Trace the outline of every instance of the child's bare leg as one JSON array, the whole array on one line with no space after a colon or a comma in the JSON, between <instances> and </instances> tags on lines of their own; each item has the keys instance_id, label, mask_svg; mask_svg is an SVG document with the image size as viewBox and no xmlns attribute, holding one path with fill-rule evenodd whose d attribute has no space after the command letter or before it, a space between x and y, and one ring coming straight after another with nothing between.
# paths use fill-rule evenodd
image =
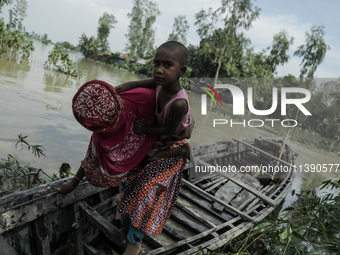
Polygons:
<instances>
[{"instance_id":1,"label":"child's bare leg","mask_svg":"<svg viewBox=\"0 0 340 255\"><path fill-rule=\"evenodd\" d=\"M58 192L63 193L63 196L66 197L66 195L75 189L78 185L80 181L85 175L84 169L80 166L75 176L75 177L68 181L63 183L61 187L56 189Z\"/></svg>"},{"instance_id":2,"label":"child's bare leg","mask_svg":"<svg viewBox=\"0 0 340 255\"><path fill-rule=\"evenodd\" d=\"M128 241L127 247L124 253L122 254L125 255L138 255L141 249L141 243L137 244L133 244L129 242Z\"/></svg>"},{"instance_id":3,"label":"child's bare leg","mask_svg":"<svg viewBox=\"0 0 340 255\"><path fill-rule=\"evenodd\" d=\"M130 225L128 235L127 234L128 243L127 247L123 255L135 255L139 254L141 247L141 243L145 233L138 229L133 226L130 221Z\"/></svg>"}]
</instances>

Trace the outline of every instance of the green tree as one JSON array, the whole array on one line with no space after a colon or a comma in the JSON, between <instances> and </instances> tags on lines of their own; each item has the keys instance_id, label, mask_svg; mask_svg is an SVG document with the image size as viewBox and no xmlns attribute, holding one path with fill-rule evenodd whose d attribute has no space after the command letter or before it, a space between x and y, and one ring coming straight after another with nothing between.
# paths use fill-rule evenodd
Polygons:
<instances>
[{"instance_id":1,"label":"green tree","mask_svg":"<svg viewBox=\"0 0 340 255\"><path fill-rule=\"evenodd\" d=\"M98 22L99 24L98 30L97 30L99 45L101 49L102 54L103 53L108 50L109 50L109 46L108 39L110 32L110 30L114 28L114 24L115 24L118 22L113 14L109 14L105 12L104 13L101 17L100 17Z\"/></svg>"},{"instance_id":2,"label":"green tree","mask_svg":"<svg viewBox=\"0 0 340 255\"><path fill-rule=\"evenodd\" d=\"M0 13L2 13L2 9L4 5L9 4L11 4L12 0L1 0L0 3Z\"/></svg>"},{"instance_id":3,"label":"green tree","mask_svg":"<svg viewBox=\"0 0 340 255\"><path fill-rule=\"evenodd\" d=\"M157 4L151 1L145 0L133 0L134 6L132 10L127 16L131 19L130 21L128 33L124 35L127 37L128 42L125 46L129 56L135 58L133 59L143 58L146 53L152 51L154 42L155 32L153 26L156 20L156 18L160 13L159 9Z\"/></svg>"},{"instance_id":4,"label":"green tree","mask_svg":"<svg viewBox=\"0 0 340 255\"><path fill-rule=\"evenodd\" d=\"M0 13L2 13L2 9L4 6L5 5L11 4L12 2L12 0L1 0L0 3ZM0 17L0 22L4 20L2 19L4 18Z\"/></svg>"},{"instance_id":5,"label":"green tree","mask_svg":"<svg viewBox=\"0 0 340 255\"><path fill-rule=\"evenodd\" d=\"M114 24L116 24L118 22L113 14L109 14L105 12L104 13L101 17L100 17L98 22L100 26L102 22L106 22L110 27L111 28L113 29L115 27Z\"/></svg>"},{"instance_id":6,"label":"green tree","mask_svg":"<svg viewBox=\"0 0 340 255\"><path fill-rule=\"evenodd\" d=\"M242 28L246 30L250 28L252 22L257 18L258 18L260 9L256 7L254 7L250 0L221 0L222 6L214 11L210 7L207 11L202 9L199 13L196 14L196 20L195 24L198 27L197 32L202 40L206 39L201 46L201 51L203 55L210 55L214 52L215 56L212 62L217 64L214 83L218 82L217 81L222 63L228 63L230 69L236 69L235 63L231 57L233 50L229 45L233 45L235 42L234 38L238 35L238 30ZM217 25L221 23L222 21L223 27L217 31Z\"/></svg>"},{"instance_id":7,"label":"green tree","mask_svg":"<svg viewBox=\"0 0 340 255\"><path fill-rule=\"evenodd\" d=\"M102 54L103 53L109 49L108 37L110 33L110 27L108 23L109 22L104 21L103 20L98 28L98 37L99 45L101 49Z\"/></svg>"},{"instance_id":8,"label":"green tree","mask_svg":"<svg viewBox=\"0 0 340 255\"><path fill-rule=\"evenodd\" d=\"M190 26L189 25L186 19L185 15L179 15L179 16L174 18L173 30L172 31L168 38L168 41L176 41L180 42L185 45L186 45L187 42L186 37L187 32Z\"/></svg>"},{"instance_id":9,"label":"green tree","mask_svg":"<svg viewBox=\"0 0 340 255\"><path fill-rule=\"evenodd\" d=\"M16 0L16 3L13 10L14 19L13 20L14 23L12 27L13 28L15 29L17 25L17 29L21 31L23 30L23 21L24 19L27 15L27 11L28 5L26 0Z\"/></svg>"},{"instance_id":10,"label":"green tree","mask_svg":"<svg viewBox=\"0 0 340 255\"><path fill-rule=\"evenodd\" d=\"M269 68L272 72L273 73L275 72L278 65L280 64L282 65L288 62L290 58L288 54L288 52L290 45L292 45L294 41L294 37L289 37L289 35L287 31L284 30L273 36L273 40L272 47L271 46L270 54L267 59L266 62Z\"/></svg>"},{"instance_id":11,"label":"green tree","mask_svg":"<svg viewBox=\"0 0 340 255\"><path fill-rule=\"evenodd\" d=\"M302 61L300 65L302 67L300 71L300 75L301 85L299 86L309 89L312 87L313 82L314 74L317 68L323 61L326 55L327 50L330 50L330 48L325 42L323 38L324 34L325 34L324 30L324 26L317 26L313 25L311 29L311 33L306 32L305 45L299 46L297 51L294 52L294 56L302 57ZM299 113L297 109L295 119L297 120ZM307 78L306 82L302 83L302 78Z\"/></svg>"},{"instance_id":12,"label":"green tree","mask_svg":"<svg viewBox=\"0 0 340 255\"><path fill-rule=\"evenodd\" d=\"M79 46L80 50L86 58L89 58L99 54L99 45L98 38L97 40L94 36L88 37L83 33L80 38L79 42Z\"/></svg>"},{"instance_id":13,"label":"green tree","mask_svg":"<svg viewBox=\"0 0 340 255\"><path fill-rule=\"evenodd\" d=\"M327 50L330 50L330 46L326 44L323 37L325 33L324 26L317 26L313 25L310 32L306 32L306 37L304 45L299 46L297 51L295 51L294 56L302 57L302 61L300 65L302 65L300 72L300 79L307 78L313 78L316 70L319 65L323 62L326 55Z\"/></svg>"},{"instance_id":14,"label":"green tree","mask_svg":"<svg viewBox=\"0 0 340 255\"><path fill-rule=\"evenodd\" d=\"M49 40L48 39L48 36L45 32L42 40L45 41Z\"/></svg>"}]
</instances>

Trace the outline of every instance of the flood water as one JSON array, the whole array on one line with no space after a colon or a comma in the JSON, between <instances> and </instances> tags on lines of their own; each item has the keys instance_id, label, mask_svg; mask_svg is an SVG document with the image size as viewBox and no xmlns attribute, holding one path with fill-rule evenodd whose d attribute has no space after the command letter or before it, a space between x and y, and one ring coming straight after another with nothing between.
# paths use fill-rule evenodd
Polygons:
<instances>
[{"instance_id":1,"label":"flood water","mask_svg":"<svg viewBox=\"0 0 340 255\"><path fill-rule=\"evenodd\" d=\"M91 133L78 124L72 115L71 102L73 96L81 84L93 79L103 80L115 86L128 81L146 78L126 71L111 67L99 62L83 58L80 53L69 53L71 57L84 72L83 76L79 79L44 68L44 63L47 59L48 53L54 45L45 45L38 42L34 43L35 50L32 54L28 63L17 63L17 61L4 58L0 58L0 158L5 158L8 153L13 154L19 152L18 156L23 163L30 163L33 167L41 168L48 173L57 172L62 162L68 162L75 173L86 152ZM243 128L220 125L212 130L211 125L213 119L226 118L211 112L203 118L200 114L199 95L192 93L189 98L196 124L191 140L192 145L204 144L235 138L245 138L278 136L261 128ZM337 164L340 160L335 154L326 152L313 147L290 140L290 143L298 154L297 164ZM334 177L335 173L299 173L292 188L298 192L302 189L315 188L323 179ZM46 157L36 158L29 152L25 150L21 151L13 147L13 143L19 134L27 136L27 140L31 145L40 144L44 146ZM297 197L289 194L285 202L284 207L292 203Z\"/></svg>"}]
</instances>

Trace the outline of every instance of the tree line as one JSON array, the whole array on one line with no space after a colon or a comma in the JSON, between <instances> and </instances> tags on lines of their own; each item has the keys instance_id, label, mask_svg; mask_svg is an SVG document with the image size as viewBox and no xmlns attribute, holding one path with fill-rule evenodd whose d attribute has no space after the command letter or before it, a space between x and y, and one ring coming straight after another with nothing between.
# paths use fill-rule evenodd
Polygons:
<instances>
[{"instance_id":1,"label":"tree line","mask_svg":"<svg viewBox=\"0 0 340 255\"><path fill-rule=\"evenodd\" d=\"M325 83L317 86L313 79L318 66L324 61L327 51L331 49L324 40L325 30L324 26L313 25L305 34L305 42L297 48L293 55L301 58L301 67L299 77L288 75L284 79L277 77L277 66L287 64L290 60L289 51L295 40L286 30L278 31L273 37L271 45L261 51L257 52L244 32L252 27L253 22L259 18L261 9L255 6L253 0L222 0L218 8L203 9L195 14L195 26L200 39L199 45L187 44L186 36L189 28L185 15L180 15L174 18L173 29L167 40L177 40L187 46L189 52L188 63L188 76L193 77L200 77L200 79L213 78L213 84L219 83L221 78L225 79L245 90L248 86L253 86L253 100L255 108L261 110L269 109L272 102L272 88L277 87L280 93L280 88L285 86L296 87L303 87L311 91L313 95L307 105L311 110L314 116L310 117L299 114L297 107L287 106L287 117L297 120L302 128L317 132L326 137L339 140L340 132L340 116L334 109L339 106L339 98L336 83L340 86L340 82ZM108 59L108 63L123 68L150 76L152 75L152 59L156 49L154 45L155 31L154 25L157 17L161 14L156 3L148 0L133 0L133 7L127 16L131 19L126 36L127 41L125 50L130 58L137 60L141 58L147 60L146 65L135 64L131 66L127 63L118 65L113 60L119 56L113 54ZM99 30L108 14L104 14L100 19L97 38L93 37L88 38L84 33L81 37L79 44L85 57L92 57L109 48L107 40L110 30ZM280 107L269 117L280 117ZM117 21L111 13L111 24L110 29ZM188 81L183 81L184 85L189 85ZM299 95L290 95L294 98ZM253 79L266 79L261 81Z\"/></svg>"}]
</instances>

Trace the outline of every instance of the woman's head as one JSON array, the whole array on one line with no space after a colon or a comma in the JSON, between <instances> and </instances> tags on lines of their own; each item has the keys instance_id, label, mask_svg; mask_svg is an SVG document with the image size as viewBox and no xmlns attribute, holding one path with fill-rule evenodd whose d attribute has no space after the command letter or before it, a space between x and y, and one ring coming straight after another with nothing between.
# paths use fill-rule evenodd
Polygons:
<instances>
[{"instance_id":1,"label":"woman's head","mask_svg":"<svg viewBox=\"0 0 340 255\"><path fill-rule=\"evenodd\" d=\"M73 99L72 104L73 113L78 122L87 129L91 131L98 132L106 132L113 128L118 120L119 115L122 108L120 101L122 100L118 94L112 86L102 81L97 80L93 80L83 84L75 95Z\"/></svg>"}]
</instances>

